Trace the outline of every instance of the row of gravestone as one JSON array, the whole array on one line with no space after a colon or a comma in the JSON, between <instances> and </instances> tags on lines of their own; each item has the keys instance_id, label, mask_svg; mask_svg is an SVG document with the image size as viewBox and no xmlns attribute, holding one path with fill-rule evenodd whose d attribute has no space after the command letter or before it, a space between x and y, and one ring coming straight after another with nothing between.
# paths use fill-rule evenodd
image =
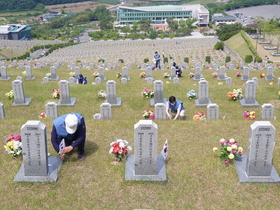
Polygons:
<instances>
[{"instance_id":1,"label":"row of gravestone","mask_svg":"<svg viewBox=\"0 0 280 210\"><path fill-rule=\"evenodd\" d=\"M13 181L43 182L48 181L52 182L57 181L59 170L62 164L62 160L57 156L48 156L47 143L46 126L39 121L27 121L21 128L23 156L23 162ZM275 136L276 130L272 124L268 121L255 121L250 127L250 143L247 157L243 156L242 161L234 161L240 182L263 182L276 183L280 182L279 176L272 163L273 154L275 142ZM167 181L165 162L164 156L157 154L158 140L158 126L152 120L140 120L134 127L134 155L128 155L126 163L125 180L163 181Z\"/></svg>"}]
</instances>

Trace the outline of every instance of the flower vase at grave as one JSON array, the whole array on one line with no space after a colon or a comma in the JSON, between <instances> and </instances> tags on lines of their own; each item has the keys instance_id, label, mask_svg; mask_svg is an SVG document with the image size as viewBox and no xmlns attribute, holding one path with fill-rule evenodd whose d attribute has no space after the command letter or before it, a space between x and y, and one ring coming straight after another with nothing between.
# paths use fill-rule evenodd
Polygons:
<instances>
[{"instance_id":1,"label":"flower vase at grave","mask_svg":"<svg viewBox=\"0 0 280 210\"><path fill-rule=\"evenodd\" d=\"M234 157L234 160L238 161L242 161L242 156L238 157Z\"/></svg>"}]
</instances>

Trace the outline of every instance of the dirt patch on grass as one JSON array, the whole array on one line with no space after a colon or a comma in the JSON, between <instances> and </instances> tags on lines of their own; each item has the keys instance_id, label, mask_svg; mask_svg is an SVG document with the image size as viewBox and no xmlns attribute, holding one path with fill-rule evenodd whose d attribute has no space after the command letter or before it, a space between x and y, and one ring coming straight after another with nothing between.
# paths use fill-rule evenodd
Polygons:
<instances>
[{"instance_id":1,"label":"dirt patch on grass","mask_svg":"<svg viewBox=\"0 0 280 210\"><path fill-rule=\"evenodd\" d=\"M97 6L105 5L100 3L89 1L84 1L86 2L71 3L65 4L61 4L45 6L45 8L51 11L57 12L61 12L62 10L66 13L71 13L71 12L75 13L77 12L81 12L87 9L91 9L93 12Z\"/></svg>"},{"instance_id":2,"label":"dirt patch on grass","mask_svg":"<svg viewBox=\"0 0 280 210\"><path fill-rule=\"evenodd\" d=\"M276 108L280 108L280 100L271 100L270 102L274 107L274 108L278 109Z\"/></svg>"}]
</instances>

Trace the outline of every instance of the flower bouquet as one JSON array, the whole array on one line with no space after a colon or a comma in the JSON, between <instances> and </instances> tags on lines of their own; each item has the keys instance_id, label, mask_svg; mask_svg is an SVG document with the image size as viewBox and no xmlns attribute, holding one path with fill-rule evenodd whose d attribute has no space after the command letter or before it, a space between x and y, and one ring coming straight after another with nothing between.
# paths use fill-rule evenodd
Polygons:
<instances>
[{"instance_id":1,"label":"flower bouquet","mask_svg":"<svg viewBox=\"0 0 280 210\"><path fill-rule=\"evenodd\" d=\"M196 75L195 74L191 72L189 75L190 78L192 78Z\"/></svg>"},{"instance_id":2,"label":"flower bouquet","mask_svg":"<svg viewBox=\"0 0 280 210\"><path fill-rule=\"evenodd\" d=\"M163 74L164 78L169 78L170 76L171 75L167 72Z\"/></svg>"},{"instance_id":3,"label":"flower bouquet","mask_svg":"<svg viewBox=\"0 0 280 210\"><path fill-rule=\"evenodd\" d=\"M107 97L107 95L105 91L104 90L100 90L98 93L98 98L101 99L106 99Z\"/></svg>"},{"instance_id":4,"label":"flower bouquet","mask_svg":"<svg viewBox=\"0 0 280 210\"><path fill-rule=\"evenodd\" d=\"M214 78L217 77L218 77L218 73L217 72L213 72L212 75Z\"/></svg>"},{"instance_id":5,"label":"flower bouquet","mask_svg":"<svg viewBox=\"0 0 280 210\"><path fill-rule=\"evenodd\" d=\"M220 139L220 154L219 156L222 161L227 165L228 164L234 159L240 160L242 157L243 152L243 148L239 146L237 141L234 139L233 138L229 139L222 139L224 138ZM215 147L213 149L214 152L217 152L219 148Z\"/></svg>"},{"instance_id":6,"label":"flower bouquet","mask_svg":"<svg viewBox=\"0 0 280 210\"><path fill-rule=\"evenodd\" d=\"M41 114L37 117L40 119L46 119L47 117L46 113L45 112L41 112L43 113L39 113Z\"/></svg>"},{"instance_id":7,"label":"flower bouquet","mask_svg":"<svg viewBox=\"0 0 280 210\"><path fill-rule=\"evenodd\" d=\"M60 99L60 91L57 89L53 89L52 92L52 97L55 99Z\"/></svg>"},{"instance_id":8,"label":"flower bouquet","mask_svg":"<svg viewBox=\"0 0 280 210\"><path fill-rule=\"evenodd\" d=\"M193 118L193 120L197 121L198 120L206 120L207 117L205 113L201 111L200 111L196 113L195 114Z\"/></svg>"},{"instance_id":9,"label":"flower bouquet","mask_svg":"<svg viewBox=\"0 0 280 210\"><path fill-rule=\"evenodd\" d=\"M21 154L22 152L22 148L21 135L16 135L10 134L8 138L5 139L6 143L4 146L5 150L10 154L15 157Z\"/></svg>"},{"instance_id":10,"label":"flower bouquet","mask_svg":"<svg viewBox=\"0 0 280 210\"><path fill-rule=\"evenodd\" d=\"M278 91L278 98L280 101L280 91Z\"/></svg>"},{"instance_id":11,"label":"flower bouquet","mask_svg":"<svg viewBox=\"0 0 280 210\"><path fill-rule=\"evenodd\" d=\"M97 120L101 119L101 114L99 113L97 113L93 115L93 119L97 119Z\"/></svg>"},{"instance_id":12,"label":"flower bouquet","mask_svg":"<svg viewBox=\"0 0 280 210\"><path fill-rule=\"evenodd\" d=\"M69 72L69 74L71 77L75 77L76 75L76 73L74 72Z\"/></svg>"},{"instance_id":13,"label":"flower bouquet","mask_svg":"<svg viewBox=\"0 0 280 210\"><path fill-rule=\"evenodd\" d=\"M99 76L99 72L95 71L92 75L92 76L97 77Z\"/></svg>"},{"instance_id":14,"label":"flower bouquet","mask_svg":"<svg viewBox=\"0 0 280 210\"><path fill-rule=\"evenodd\" d=\"M150 110L146 110L142 112L143 115L142 116L146 119L154 119L155 117L154 113L152 113L154 112Z\"/></svg>"},{"instance_id":15,"label":"flower bouquet","mask_svg":"<svg viewBox=\"0 0 280 210\"><path fill-rule=\"evenodd\" d=\"M129 146L128 147L128 142L125 140L120 139L116 139L116 141L112 142L110 145L111 147L109 151L109 154L115 154L115 156L114 160L120 162L125 158L126 158L127 153L133 149Z\"/></svg>"},{"instance_id":16,"label":"flower bouquet","mask_svg":"<svg viewBox=\"0 0 280 210\"><path fill-rule=\"evenodd\" d=\"M189 99L193 99L197 97L197 92L196 94L194 90L190 90L187 94L187 97L188 95Z\"/></svg>"},{"instance_id":17,"label":"flower bouquet","mask_svg":"<svg viewBox=\"0 0 280 210\"><path fill-rule=\"evenodd\" d=\"M274 84L275 83L271 82L270 81L269 86L273 86Z\"/></svg>"},{"instance_id":18,"label":"flower bouquet","mask_svg":"<svg viewBox=\"0 0 280 210\"><path fill-rule=\"evenodd\" d=\"M140 75L140 77L145 78L146 76L146 72L141 72Z\"/></svg>"},{"instance_id":19,"label":"flower bouquet","mask_svg":"<svg viewBox=\"0 0 280 210\"><path fill-rule=\"evenodd\" d=\"M141 93L142 94L144 98L153 98L154 94L153 90L146 88L145 87Z\"/></svg>"},{"instance_id":20,"label":"flower bouquet","mask_svg":"<svg viewBox=\"0 0 280 210\"><path fill-rule=\"evenodd\" d=\"M22 71L22 75L25 76L27 75L26 71Z\"/></svg>"},{"instance_id":21,"label":"flower bouquet","mask_svg":"<svg viewBox=\"0 0 280 210\"><path fill-rule=\"evenodd\" d=\"M242 73L241 72L237 72L236 75L237 77L241 77L242 75Z\"/></svg>"},{"instance_id":22,"label":"flower bouquet","mask_svg":"<svg viewBox=\"0 0 280 210\"><path fill-rule=\"evenodd\" d=\"M44 76L50 79L51 77L51 73L48 73Z\"/></svg>"},{"instance_id":23,"label":"flower bouquet","mask_svg":"<svg viewBox=\"0 0 280 210\"><path fill-rule=\"evenodd\" d=\"M259 75L261 76L259 77L264 78L265 76L265 74L263 73Z\"/></svg>"},{"instance_id":24,"label":"flower bouquet","mask_svg":"<svg viewBox=\"0 0 280 210\"><path fill-rule=\"evenodd\" d=\"M117 78L121 77L123 75L121 73L117 72L116 75Z\"/></svg>"},{"instance_id":25,"label":"flower bouquet","mask_svg":"<svg viewBox=\"0 0 280 210\"><path fill-rule=\"evenodd\" d=\"M5 94L6 98L11 99L15 98L14 97L14 94L12 89L11 91L10 91Z\"/></svg>"},{"instance_id":26,"label":"flower bouquet","mask_svg":"<svg viewBox=\"0 0 280 210\"><path fill-rule=\"evenodd\" d=\"M230 92L229 91L228 96L230 99L231 100L235 101L244 97L242 94L242 89L240 88L236 89L233 89L233 92Z\"/></svg>"},{"instance_id":27,"label":"flower bouquet","mask_svg":"<svg viewBox=\"0 0 280 210\"><path fill-rule=\"evenodd\" d=\"M244 118L247 120L253 120L257 117L256 116L254 111L245 111L243 114Z\"/></svg>"}]
</instances>

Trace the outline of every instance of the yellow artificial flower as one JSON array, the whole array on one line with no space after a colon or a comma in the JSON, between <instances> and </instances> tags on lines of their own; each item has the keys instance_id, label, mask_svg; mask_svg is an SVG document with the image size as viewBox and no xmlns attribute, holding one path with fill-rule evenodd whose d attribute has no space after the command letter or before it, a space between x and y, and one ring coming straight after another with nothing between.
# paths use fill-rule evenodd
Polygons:
<instances>
[{"instance_id":1,"label":"yellow artificial flower","mask_svg":"<svg viewBox=\"0 0 280 210\"><path fill-rule=\"evenodd\" d=\"M223 139L220 139L220 142L225 142L225 139L221 138Z\"/></svg>"},{"instance_id":2,"label":"yellow artificial flower","mask_svg":"<svg viewBox=\"0 0 280 210\"><path fill-rule=\"evenodd\" d=\"M238 151L243 152L243 148L242 147L238 147Z\"/></svg>"},{"instance_id":3,"label":"yellow artificial flower","mask_svg":"<svg viewBox=\"0 0 280 210\"><path fill-rule=\"evenodd\" d=\"M227 151L230 151L228 152L232 151L232 147L227 147Z\"/></svg>"},{"instance_id":4,"label":"yellow artificial flower","mask_svg":"<svg viewBox=\"0 0 280 210\"><path fill-rule=\"evenodd\" d=\"M237 149L237 146L234 144L230 147L235 150Z\"/></svg>"},{"instance_id":5,"label":"yellow artificial flower","mask_svg":"<svg viewBox=\"0 0 280 210\"><path fill-rule=\"evenodd\" d=\"M231 138L230 141L232 143L236 142L235 141L235 139Z\"/></svg>"},{"instance_id":6,"label":"yellow artificial flower","mask_svg":"<svg viewBox=\"0 0 280 210\"><path fill-rule=\"evenodd\" d=\"M229 160L230 159L233 159L235 157L233 156L235 155L232 154L228 155Z\"/></svg>"},{"instance_id":7,"label":"yellow artificial flower","mask_svg":"<svg viewBox=\"0 0 280 210\"><path fill-rule=\"evenodd\" d=\"M215 146L213 149L213 152L217 152L218 150L217 146L216 148Z\"/></svg>"}]
</instances>

